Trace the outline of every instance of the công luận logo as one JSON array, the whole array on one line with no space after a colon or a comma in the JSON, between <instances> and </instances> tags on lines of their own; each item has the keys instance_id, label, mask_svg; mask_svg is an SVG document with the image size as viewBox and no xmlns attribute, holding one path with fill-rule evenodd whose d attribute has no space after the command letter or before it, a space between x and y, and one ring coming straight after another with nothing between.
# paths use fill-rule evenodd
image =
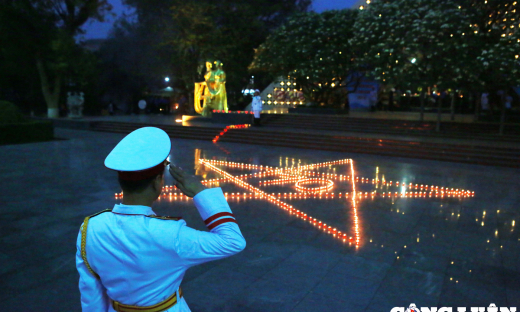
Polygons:
<instances>
[{"instance_id":1,"label":"c\u00f4ng lu\u1eadn logo","mask_svg":"<svg viewBox=\"0 0 520 312\"><path fill-rule=\"evenodd\" d=\"M454 307L456 308L450 307L425 307L417 308L415 304L411 303L408 308L402 307L395 307L389 312L514 312L518 311L516 307L498 307L493 303L488 307Z\"/></svg>"}]
</instances>

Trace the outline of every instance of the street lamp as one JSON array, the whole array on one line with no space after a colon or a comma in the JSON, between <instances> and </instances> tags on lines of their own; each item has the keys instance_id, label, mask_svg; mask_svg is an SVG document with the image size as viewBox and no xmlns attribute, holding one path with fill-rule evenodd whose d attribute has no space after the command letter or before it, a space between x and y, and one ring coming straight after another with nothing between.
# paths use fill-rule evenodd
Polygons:
<instances>
[{"instance_id":1,"label":"street lamp","mask_svg":"<svg viewBox=\"0 0 520 312\"><path fill-rule=\"evenodd\" d=\"M164 78L165 82L169 82L170 80L170 78L168 77L166 77Z\"/></svg>"}]
</instances>

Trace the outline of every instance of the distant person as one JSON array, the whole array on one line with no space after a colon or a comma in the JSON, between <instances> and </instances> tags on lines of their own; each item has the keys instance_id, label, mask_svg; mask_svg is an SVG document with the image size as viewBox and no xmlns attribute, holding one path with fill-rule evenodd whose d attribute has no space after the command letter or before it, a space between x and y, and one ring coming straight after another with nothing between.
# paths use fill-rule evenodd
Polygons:
<instances>
[{"instance_id":1,"label":"distant person","mask_svg":"<svg viewBox=\"0 0 520 312\"><path fill-rule=\"evenodd\" d=\"M110 102L108 106L108 111L110 116L113 116L114 114L114 106L112 102Z\"/></svg>"},{"instance_id":2,"label":"distant person","mask_svg":"<svg viewBox=\"0 0 520 312\"><path fill-rule=\"evenodd\" d=\"M489 104L489 93L482 93L481 98L481 105L482 111L486 114L490 113L489 112L490 107Z\"/></svg>"},{"instance_id":3,"label":"distant person","mask_svg":"<svg viewBox=\"0 0 520 312\"><path fill-rule=\"evenodd\" d=\"M505 104L504 104L507 111L510 111L512 107L512 103L513 99L512 96L508 95L506 95L505 102Z\"/></svg>"},{"instance_id":4,"label":"distant person","mask_svg":"<svg viewBox=\"0 0 520 312\"><path fill-rule=\"evenodd\" d=\"M79 273L79 284L82 311L189 311L180 286L186 270L196 265L234 255L244 249L246 244L233 214L220 187L208 189L197 179L171 163L169 172L175 180L176 187L188 197L193 197L193 202L209 231L199 231L187 226L183 219L164 216L157 216L150 206L161 194L164 183L164 169L170 164L167 160L171 150L171 141L167 133L155 127L145 127L134 131L121 140L105 159L105 166L117 172L119 182L124 194L122 203L86 218L81 226L77 241L76 266Z\"/></svg>"},{"instance_id":5,"label":"distant person","mask_svg":"<svg viewBox=\"0 0 520 312\"><path fill-rule=\"evenodd\" d=\"M253 126L261 126L260 119L261 121L261 112L263 108L262 102L259 90L255 90L254 95L252 101L253 121Z\"/></svg>"}]
</instances>

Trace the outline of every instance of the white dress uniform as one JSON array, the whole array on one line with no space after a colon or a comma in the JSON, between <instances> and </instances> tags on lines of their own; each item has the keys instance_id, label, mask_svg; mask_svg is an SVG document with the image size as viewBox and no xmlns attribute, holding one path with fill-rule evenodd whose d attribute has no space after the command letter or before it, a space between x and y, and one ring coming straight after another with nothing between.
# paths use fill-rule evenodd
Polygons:
<instances>
[{"instance_id":1,"label":"white dress uniform","mask_svg":"<svg viewBox=\"0 0 520 312\"><path fill-rule=\"evenodd\" d=\"M254 114L254 118L260 118L260 114L263 108L263 106L262 101L260 96L254 96L252 102L252 110Z\"/></svg>"},{"instance_id":2,"label":"white dress uniform","mask_svg":"<svg viewBox=\"0 0 520 312\"><path fill-rule=\"evenodd\" d=\"M192 199L210 232L196 230L187 226L183 219L156 216L151 207L131 205L116 204L113 208L86 218L80 229L77 241L76 265L80 276L79 286L83 311L145 311L149 312L168 311L190 311L180 289L181 282L187 269L198 264L227 257L236 254L245 248L246 243L220 187L201 191Z\"/></svg>"}]
</instances>

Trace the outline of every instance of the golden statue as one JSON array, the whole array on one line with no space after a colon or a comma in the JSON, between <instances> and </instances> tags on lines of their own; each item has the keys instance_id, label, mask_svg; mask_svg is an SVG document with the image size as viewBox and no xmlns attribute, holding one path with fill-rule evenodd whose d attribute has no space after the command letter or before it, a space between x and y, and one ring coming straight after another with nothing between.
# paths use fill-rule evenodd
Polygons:
<instances>
[{"instance_id":1,"label":"golden statue","mask_svg":"<svg viewBox=\"0 0 520 312\"><path fill-rule=\"evenodd\" d=\"M226 81L226 75L223 69L223 63L218 60L214 63L216 66L215 79L217 91L213 103L216 110L223 110L227 113L228 111L227 100L226 85L225 87Z\"/></svg>"},{"instance_id":2,"label":"golden statue","mask_svg":"<svg viewBox=\"0 0 520 312\"><path fill-rule=\"evenodd\" d=\"M210 117L213 110L221 110L228 111L227 104L227 97L225 85L226 78L225 73L222 69L222 63L219 61L212 63L207 60L206 65L207 72L204 76L205 81L203 82L195 83L195 104L194 102L195 111L205 117Z\"/></svg>"}]
</instances>

